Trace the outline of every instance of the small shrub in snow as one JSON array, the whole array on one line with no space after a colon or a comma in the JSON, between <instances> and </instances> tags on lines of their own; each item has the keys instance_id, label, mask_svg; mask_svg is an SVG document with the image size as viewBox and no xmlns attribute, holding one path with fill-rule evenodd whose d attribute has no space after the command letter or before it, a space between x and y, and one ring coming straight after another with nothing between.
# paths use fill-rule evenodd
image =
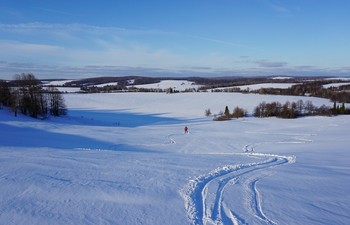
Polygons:
<instances>
[{"instance_id":1,"label":"small shrub in snow","mask_svg":"<svg viewBox=\"0 0 350 225\"><path fill-rule=\"evenodd\" d=\"M237 106L237 107L234 108L232 115L232 117L236 118L245 117L246 117L247 113L245 109L244 111L244 109Z\"/></svg>"},{"instance_id":2,"label":"small shrub in snow","mask_svg":"<svg viewBox=\"0 0 350 225\"><path fill-rule=\"evenodd\" d=\"M209 117L209 116L213 115L212 114L210 109L206 109L205 112L205 116Z\"/></svg>"}]
</instances>

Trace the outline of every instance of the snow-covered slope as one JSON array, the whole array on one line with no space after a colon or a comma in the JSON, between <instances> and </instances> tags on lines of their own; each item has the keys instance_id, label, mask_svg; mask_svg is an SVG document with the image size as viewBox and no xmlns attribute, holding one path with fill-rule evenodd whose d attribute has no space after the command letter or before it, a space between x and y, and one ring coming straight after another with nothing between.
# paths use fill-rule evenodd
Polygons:
<instances>
[{"instance_id":1,"label":"snow-covered slope","mask_svg":"<svg viewBox=\"0 0 350 225\"><path fill-rule=\"evenodd\" d=\"M329 117L308 117L292 120L286 120L274 118L260 119L251 117L221 122L215 122L204 116L204 110L210 108L214 112L238 105L251 111L262 100L296 101L296 97L219 93L184 93L171 95L151 93L126 93L118 94L65 95L69 116L40 121L21 116L15 117L3 108L0 113L0 224L207 224L350 224L348 212L350 200L347 189L350 185L349 144L350 121L347 116ZM332 105L327 99L305 98L317 105L323 104ZM189 134L183 134L184 125L189 127Z\"/></svg>"},{"instance_id":2,"label":"snow-covered slope","mask_svg":"<svg viewBox=\"0 0 350 225\"><path fill-rule=\"evenodd\" d=\"M67 83L74 81L76 80L58 80L56 81L52 81L46 82L42 85L47 86L63 86Z\"/></svg>"}]
</instances>

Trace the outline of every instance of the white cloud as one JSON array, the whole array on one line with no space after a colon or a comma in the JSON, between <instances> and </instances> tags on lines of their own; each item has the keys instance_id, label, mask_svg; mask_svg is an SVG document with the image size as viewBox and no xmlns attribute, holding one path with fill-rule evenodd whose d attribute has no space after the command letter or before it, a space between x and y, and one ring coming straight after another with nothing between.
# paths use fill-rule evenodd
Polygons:
<instances>
[{"instance_id":1,"label":"white cloud","mask_svg":"<svg viewBox=\"0 0 350 225\"><path fill-rule=\"evenodd\" d=\"M281 16L289 16L291 13L290 9L289 9L280 2L282 1L276 0L262 0L266 5L276 13Z\"/></svg>"},{"instance_id":2,"label":"white cloud","mask_svg":"<svg viewBox=\"0 0 350 225\"><path fill-rule=\"evenodd\" d=\"M289 62L284 62L271 59L260 59L247 52L260 51L252 47L211 38L167 32L156 30L137 30L114 27L102 27L79 24L58 24L28 23L26 24L0 24L0 34L6 34L7 40L0 40L0 56L1 76L23 72L32 72L44 76L58 77L81 76L146 75L160 76L165 75L209 75L213 76L234 75L262 75L281 74L292 75L301 72L307 74L331 72L350 73L346 67L336 69L318 68L306 65L298 67ZM182 43L189 44L189 52L178 52L166 45L174 40L181 39ZM203 41L203 44L216 46L210 50L204 50L199 53L192 54L190 44ZM220 47L244 50L244 57L241 51L237 51L237 55L222 51ZM169 38L166 44L158 45L157 41Z\"/></svg>"},{"instance_id":3,"label":"white cloud","mask_svg":"<svg viewBox=\"0 0 350 225\"><path fill-rule=\"evenodd\" d=\"M145 30L141 29L130 29L118 27L107 27L95 26L83 24L76 23L66 24L54 24L34 22L34 23L8 24L0 24L0 31L11 33L19 33L37 35L45 35L50 34L63 33L80 36L87 36L85 35L94 36L101 36L105 35L109 36L130 35L172 35L175 33L170 32L152 29Z\"/></svg>"},{"instance_id":4,"label":"white cloud","mask_svg":"<svg viewBox=\"0 0 350 225\"><path fill-rule=\"evenodd\" d=\"M0 40L0 46L4 49L12 50L10 55L0 52L0 60L6 60L15 61L17 57L22 62L26 62L44 64L53 63L73 66L78 65L107 65L153 67L168 69L174 69L182 67L225 67L231 64L236 60L235 57L229 56L215 52L209 52L194 56L190 54L180 53L176 53L165 46L159 46L151 41L150 43L143 41L142 36L145 35L155 36L160 39L175 35L178 39L179 34L154 30L132 30L110 27L100 27L77 24L67 24L69 25L57 24L29 23L27 24L16 24L10 25L0 24L0 31L19 34L23 35L22 41L14 41ZM213 39L184 35L188 39L200 39L209 42L213 42L225 45L234 45L234 44ZM28 43L27 38L28 40L34 43Z\"/></svg>"},{"instance_id":5,"label":"white cloud","mask_svg":"<svg viewBox=\"0 0 350 225\"><path fill-rule=\"evenodd\" d=\"M52 52L62 51L63 49L62 47L51 45L39 44L25 43L21 42L13 41L0 40L0 47L2 51L7 52L4 54L13 54L14 52L18 54L33 54L44 53L46 54Z\"/></svg>"},{"instance_id":6,"label":"white cloud","mask_svg":"<svg viewBox=\"0 0 350 225\"><path fill-rule=\"evenodd\" d=\"M259 65L260 67L265 68L277 68L284 67L288 65L288 63L284 62L275 61L263 60L258 60L253 63L255 63Z\"/></svg>"}]
</instances>

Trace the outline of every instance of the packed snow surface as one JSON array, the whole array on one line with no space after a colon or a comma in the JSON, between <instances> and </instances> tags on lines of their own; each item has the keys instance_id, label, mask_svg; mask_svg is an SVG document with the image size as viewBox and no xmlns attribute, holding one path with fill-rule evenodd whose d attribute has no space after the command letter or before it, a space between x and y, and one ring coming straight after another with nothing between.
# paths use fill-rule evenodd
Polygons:
<instances>
[{"instance_id":1,"label":"packed snow surface","mask_svg":"<svg viewBox=\"0 0 350 225\"><path fill-rule=\"evenodd\" d=\"M228 105L231 109L237 105L250 111L261 101L297 101L298 97L227 93L180 93L176 94L154 93L119 93L115 94L64 94L69 111L67 116L42 120L37 120L21 116L15 117L5 109L0 109L0 224L175 224L345 224L350 224L350 197L348 189L350 182L349 145L350 120L348 116L326 117L307 117L290 120L271 118L262 119L250 117L220 122L204 117L204 110L210 108L212 112L218 112ZM304 101L309 99L316 105L333 105L327 99L301 97ZM189 126L189 133L185 135L182 129Z\"/></svg>"}]
</instances>

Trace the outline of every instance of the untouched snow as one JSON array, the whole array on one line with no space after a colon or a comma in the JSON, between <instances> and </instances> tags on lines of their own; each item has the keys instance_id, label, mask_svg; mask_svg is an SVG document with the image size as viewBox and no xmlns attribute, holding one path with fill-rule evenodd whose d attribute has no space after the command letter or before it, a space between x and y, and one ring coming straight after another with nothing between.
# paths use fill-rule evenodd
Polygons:
<instances>
[{"instance_id":1,"label":"untouched snow","mask_svg":"<svg viewBox=\"0 0 350 225\"><path fill-rule=\"evenodd\" d=\"M335 77L333 78L327 78L324 80L339 80L346 81L350 81L350 77Z\"/></svg>"},{"instance_id":2,"label":"untouched snow","mask_svg":"<svg viewBox=\"0 0 350 225\"><path fill-rule=\"evenodd\" d=\"M165 90L169 88L173 88L176 91L184 91L187 89L195 89L197 90L200 86L201 85L197 85L193 82L185 80L163 80L158 83L149 84L141 85L135 85L133 86L138 88L155 89L160 89Z\"/></svg>"},{"instance_id":3,"label":"untouched snow","mask_svg":"<svg viewBox=\"0 0 350 225\"><path fill-rule=\"evenodd\" d=\"M205 110L210 108L213 114L224 111L226 105L231 111L237 106L247 109L248 113L252 113L255 107L263 101L268 102L279 101L283 103L287 101L297 101L300 99L312 101L315 106L320 106L324 104L333 107L333 103L326 99L311 97L285 96L249 94L233 93L217 93L205 92L203 93L178 93L174 94L154 93L114 93L106 95L100 94L78 95L67 95L66 100L67 106L78 109L117 111L125 113L129 112L133 113L150 114L158 115L164 117L195 119L203 119Z\"/></svg>"},{"instance_id":4,"label":"untouched snow","mask_svg":"<svg viewBox=\"0 0 350 225\"><path fill-rule=\"evenodd\" d=\"M241 90L256 91L262 88L273 88L286 89L292 87L292 86L298 84L296 83L263 83L259 84L245 85L238 86L226 87L216 88L212 90L223 90L231 88L240 88Z\"/></svg>"},{"instance_id":5,"label":"untouched snow","mask_svg":"<svg viewBox=\"0 0 350 225\"><path fill-rule=\"evenodd\" d=\"M236 86L238 87L242 90L247 90L254 91L258 90L262 88L275 88L286 89L291 87L292 86L298 84L296 83L261 83L263 84L246 85L240 86Z\"/></svg>"},{"instance_id":6,"label":"untouched snow","mask_svg":"<svg viewBox=\"0 0 350 225\"><path fill-rule=\"evenodd\" d=\"M58 81L50 81L43 84L45 86L63 86L67 83L74 81L76 80L60 80Z\"/></svg>"},{"instance_id":7,"label":"untouched snow","mask_svg":"<svg viewBox=\"0 0 350 225\"><path fill-rule=\"evenodd\" d=\"M270 79L277 80L282 80L293 79L293 77L283 76L276 76L278 77L274 77Z\"/></svg>"},{"instance_id":8,"label":"untouched snow","mask_svg":"<svg viewBox=\"0 0 350 225\"><path fill-rule=\"evenodd\" d=\"M57 88L60 92L67 93L75 93L81 91L81 89L76 87L57 87Z\"/></svg>"},{"instance_id":9,"label":"untouched snow","mask_svg":"<svg viewBox=\"0 0 350 225\"><path fill-rule=\"evenodd\" d=\"M121 94L65 94L69 114L65 117L36 120L21 116L15 117L4 109L0 110L0 224L186 224L350 224L349 208L350 198L348 191L350 184L349 145L350 120L348 116L326 117L308 117L291 120L272 118L260 119L251 117L221 122L216 122L204 117L204 110L210 107L213 112L221 110L227 105L232 109L236 104L250 111L262 100L296 101L296 97L286 96L275 96L229 93L184 93L171 95L151 93L125 93ZM312 100L315 105L325 104L332 105L328 100L302 97L303 100ZM183 127L188 125L190 134L183 134Z\"/></svg>"},{"instance_id":10,"label":"untouched snow","mask_svg":"<svg viewBox=\"0 0 350 225\"><path fill-rule=\"evenodd\" d=\"M101 84L95 85L92 86L101 87L109 86L118 85L118 82L110 82Z\"/></svg>"},{"instance_id":11,"label":"untouched snow","mask_svg":"<svg viewBox=\"0 0 350 225\"><path fill-rule=\"evenodd\" d=\"M340 87L346 85L350 85L350 82L346 82L348 83L334 83L323 85L324 88L336 87Z\"/></svg>"}]
</instances>

